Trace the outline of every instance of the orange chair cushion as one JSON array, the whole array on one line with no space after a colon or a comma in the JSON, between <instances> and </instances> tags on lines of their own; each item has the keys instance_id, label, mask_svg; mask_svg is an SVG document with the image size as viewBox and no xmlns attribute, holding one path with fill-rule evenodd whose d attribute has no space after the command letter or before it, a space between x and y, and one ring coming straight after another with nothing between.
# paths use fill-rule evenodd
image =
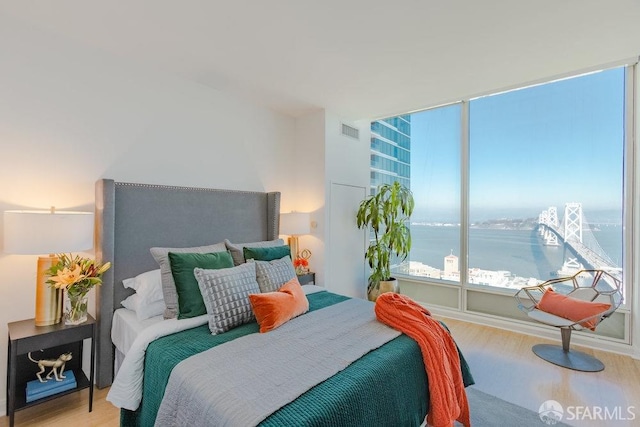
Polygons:
<instances>
[{"instance_id":1,"label":"orange chair cushion","mask_svg":"<svg viewBox=\"0 0 640 427\"><path fill-rule=\"evenodd\" d=\"M586 301L578 299L565 295L557 293L549 287L543 294L537 306L539 310L576 322L581 320L604 312L610 309L611 305L606 303ZM581 323L582 326L594 330L599 320L598 318L594 318Z\"/></svg>"},{"instance_id":2,"label":"orange chair cushion","mask_svg":"<svg viewBox=\"0 0 640 427\"><path fill-rule=\"evenodd\" d=\"M264 333L272 330L280 326L295 317L307 312L309 309L309 303L296 277L287 282L277 291L258 294L250 294L249 297L253 310L260 328L260 333Z\"/></svg>"}]
</instances>

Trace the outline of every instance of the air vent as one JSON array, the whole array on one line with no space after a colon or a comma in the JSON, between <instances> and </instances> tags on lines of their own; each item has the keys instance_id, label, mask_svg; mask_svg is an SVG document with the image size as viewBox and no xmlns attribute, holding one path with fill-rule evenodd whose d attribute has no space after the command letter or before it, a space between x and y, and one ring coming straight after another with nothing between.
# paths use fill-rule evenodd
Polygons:
<instances>
[{"instance_id":1,"label":"air vent","mask_svg":"<svg viewBox=\"0 0 640 427\"><path fill-rule=\"evenodd\" d=\"M358 140L359 140L359 129L356 128L343 123L341 125L341 131L342 135Z\"/></svg>"}]
</instances>

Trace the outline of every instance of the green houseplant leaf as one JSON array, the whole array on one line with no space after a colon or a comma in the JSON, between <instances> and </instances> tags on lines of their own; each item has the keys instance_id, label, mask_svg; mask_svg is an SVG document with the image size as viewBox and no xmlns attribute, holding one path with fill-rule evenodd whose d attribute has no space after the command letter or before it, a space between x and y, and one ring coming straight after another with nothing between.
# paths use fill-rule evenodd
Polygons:
<instances>
[{"instance_id":1,"label":"green houseplant leaf","mask_svg":"<svg viewBox=\"0 0 640 427\"><path fill-rule=\"evenodd\" d=\"M411 238L410 229L407 224L414 208L415 204L411 190L396 181L392 184L383 184L378 187L376 193L362 201L356 215L357 224L358 228L369 228L374 234L364 255L371 269L371 274L369 278L368 291L378 286L379 282L391 279L390 262L394 254L404 260L409 254L411 247Z\"/></svg>"}]
</instances>

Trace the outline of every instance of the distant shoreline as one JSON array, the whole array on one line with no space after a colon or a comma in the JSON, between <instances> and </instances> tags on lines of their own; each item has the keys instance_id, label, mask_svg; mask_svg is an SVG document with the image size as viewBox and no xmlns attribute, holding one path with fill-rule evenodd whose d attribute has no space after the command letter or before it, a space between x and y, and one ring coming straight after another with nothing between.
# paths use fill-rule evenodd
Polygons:
<instances>
[{"instance_id":1,"label":"distant shoreline","mask_svg":"<svg viewBox=\"0 0 640 427\"><path fill-rule=\"evenodd\" d=\"M491 220L473 223L470 224L469 229L475 229L508 230L535 230L538 226L537 220L529 219L524 220ZM428 222L411 222L410 226L439 227L460 227L460 223ZM620 227L622 224L606 223L591 223L589 228L593 231L600 231L602 227Z\"/></svg>"},{"instance_id":2,"label":"distant shoreline","mask_svg":"<svg viewBox=\"0 0 640 427\"><path fill-rule=\"evenodd\" d=\"M538 226L537 220L530 218L531 219L519 220L500 219L477 222L470 224L470 228L475 229L507 230L535 230ZM460 227L460 223L419 222L412 222L411 226L449 227Z\"/></svg>"}]
</instances>

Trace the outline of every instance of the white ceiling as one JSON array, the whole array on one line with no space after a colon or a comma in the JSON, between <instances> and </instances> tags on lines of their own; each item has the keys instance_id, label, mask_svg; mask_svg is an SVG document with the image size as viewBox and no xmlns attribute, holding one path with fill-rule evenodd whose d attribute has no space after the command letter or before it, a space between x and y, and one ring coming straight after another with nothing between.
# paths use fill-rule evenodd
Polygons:
<instances>
[{"instance_id":1,"label":"white ceiling","mask_svg":"<svg viewBox=\"0 0 640 427\"><path fill-rule=\"evenodd\" d=\"M73 0L0 0L0 10L12 19L37 27L125 59L248 98L255 102L295 117L322 107L352 119L380 117L422 108L483 92L507 87L640 55L640 1L634 0L289 0L120 0L103 1Z\"/></svg>"}]
</instances>

